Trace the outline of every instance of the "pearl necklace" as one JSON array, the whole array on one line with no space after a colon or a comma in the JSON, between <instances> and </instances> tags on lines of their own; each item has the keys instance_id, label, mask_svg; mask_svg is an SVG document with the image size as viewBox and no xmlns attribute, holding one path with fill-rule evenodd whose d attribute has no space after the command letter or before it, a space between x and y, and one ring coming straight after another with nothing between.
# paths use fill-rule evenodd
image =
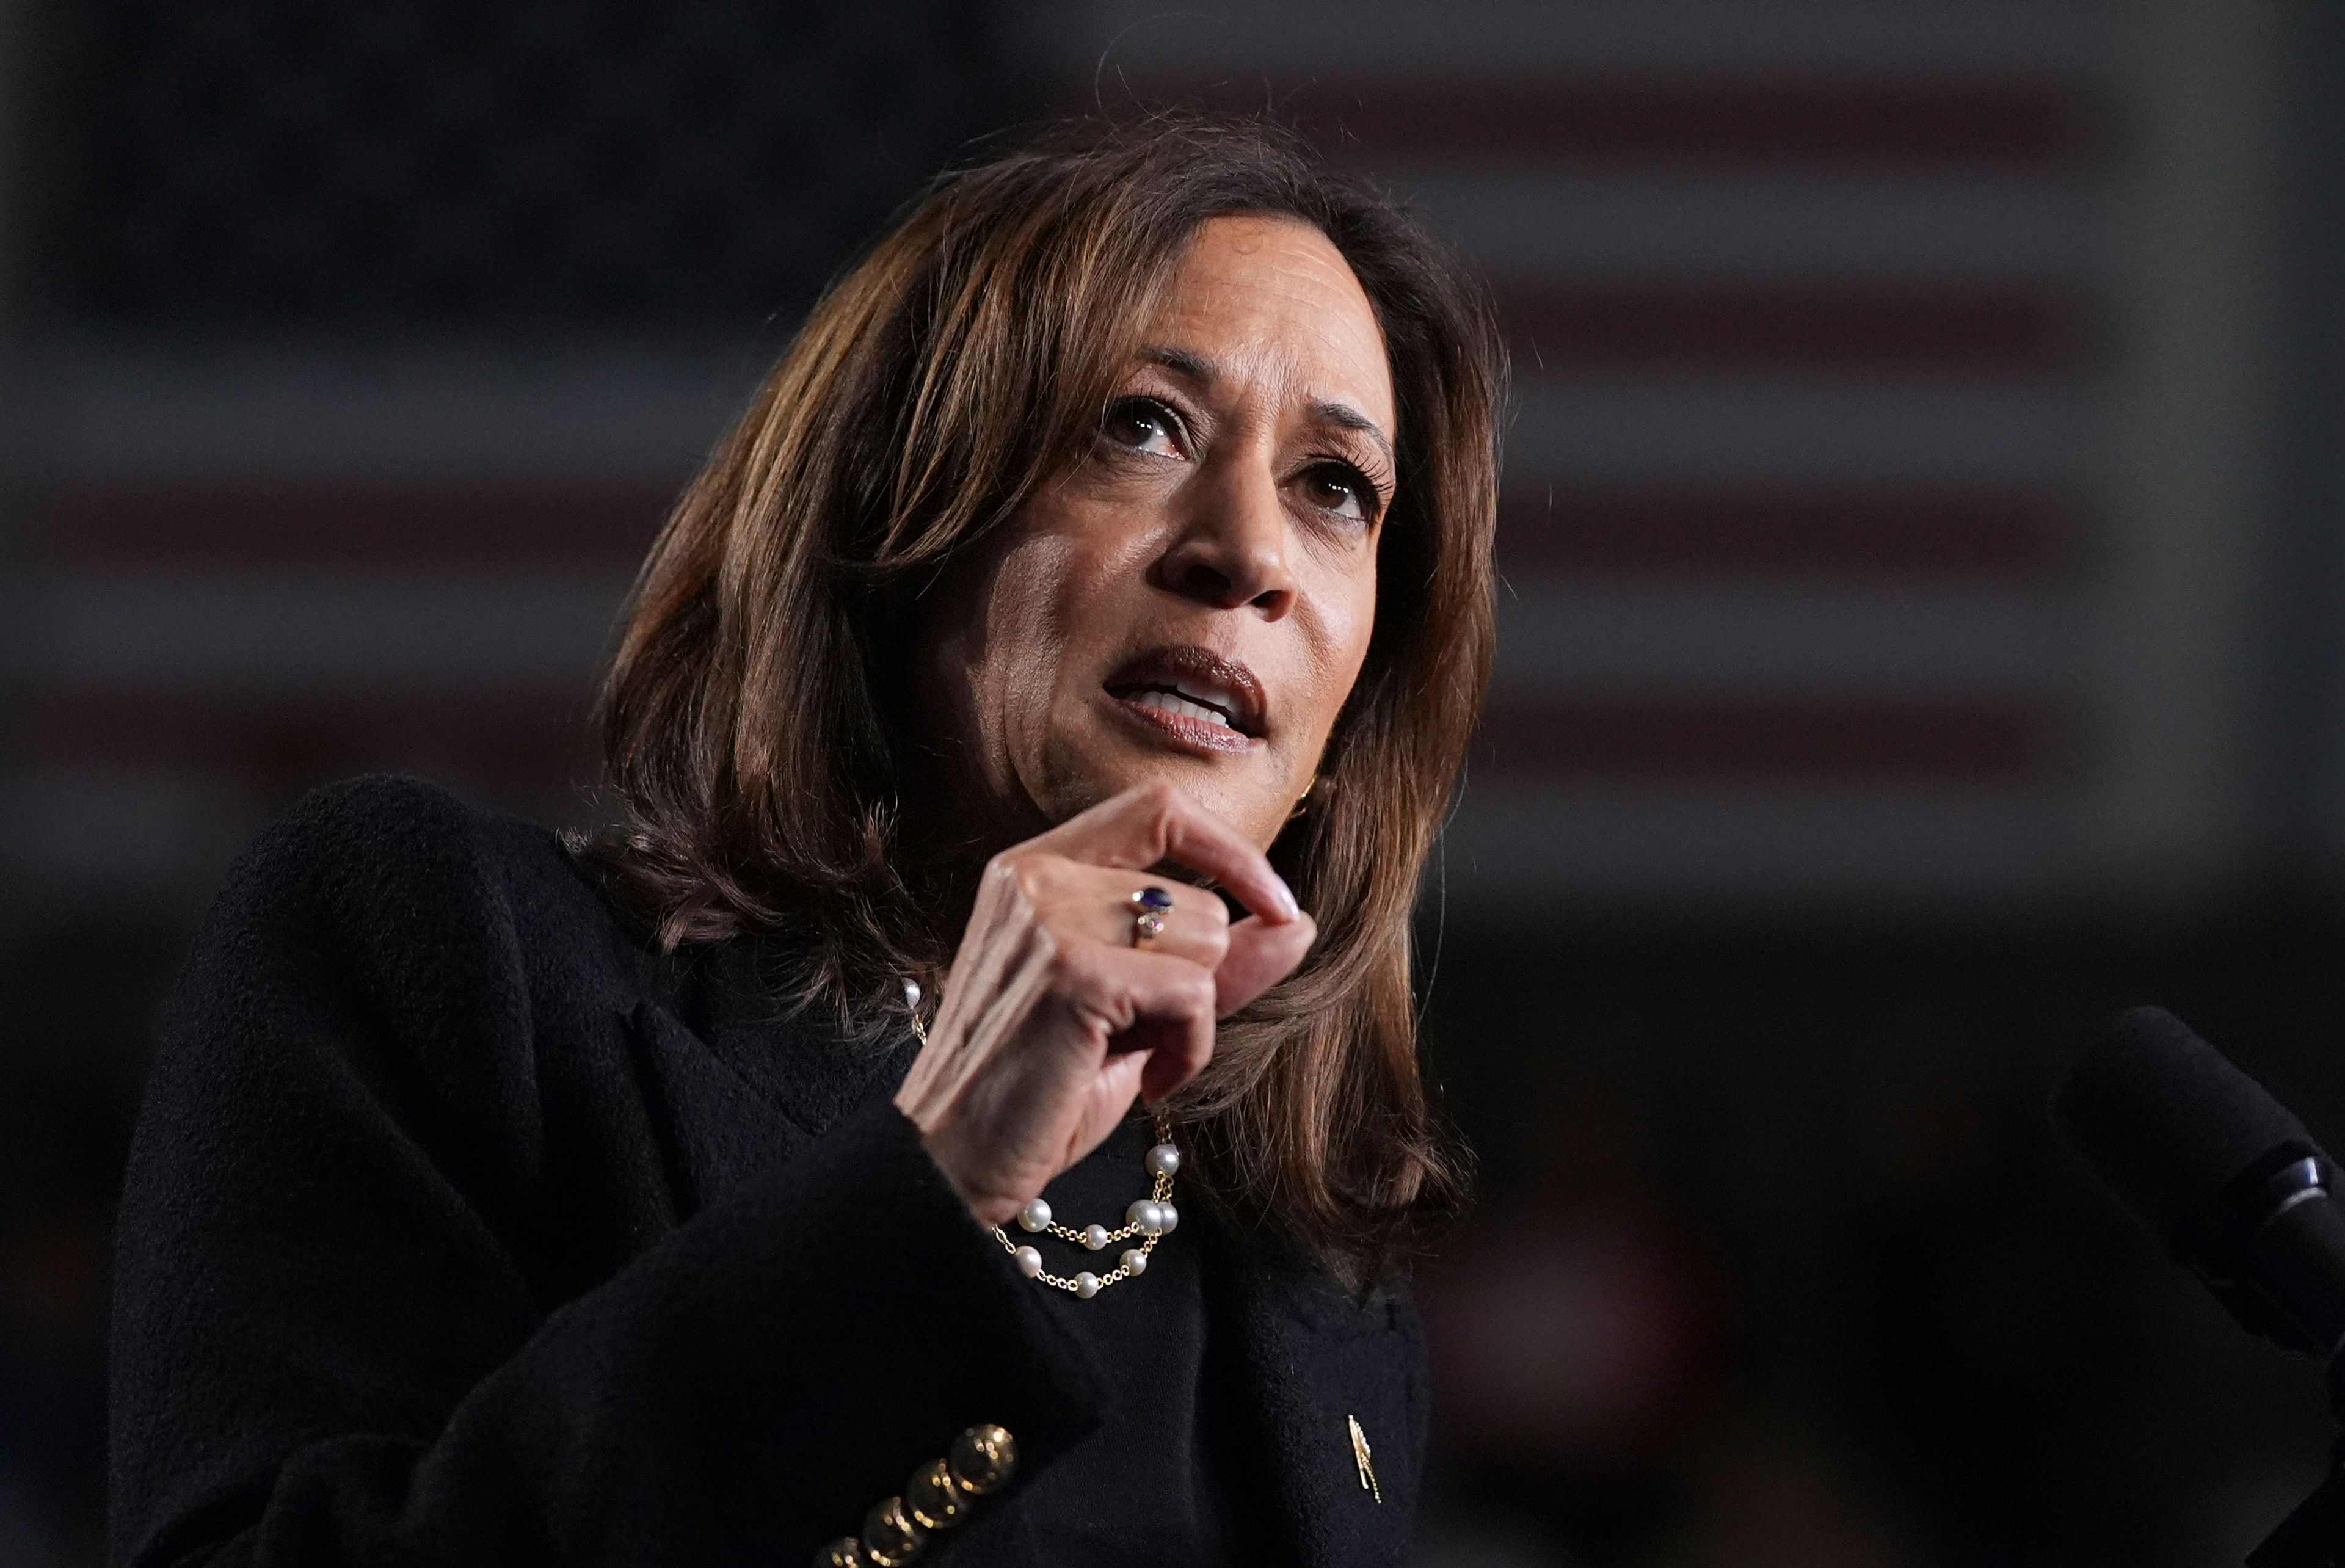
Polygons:
<instances>
[{"instance_id":1,"label":"pearl necklace","mask_svg":"<svg viewBox=\"0 0 2345 1568\"><path fill-rule=\"evenodd\" d=\"M1069 1277L1048 1272L1040 1251L1032 1245L1014 1242L1000 1225L989 1229L1026 1277L1088 1300L1113 1283L1143 1274L1158 1241L1176 1229L1180 1216L1170 1198L1182 1157L1170 1139L1170 1122L1161 1113L1154 1120L1155 1143L1142 1159L1151 1180L1150 1193L1129 1206L1123 1225L1112 1230L1095 1223L1079 1229L1055 1221L1050 1204L1039 1196L1024 1205L1015 1219L1024 1232L1048 1234L1096 1253L1119 1241L1140 1238L1140 1244L1122 1251L1116 1268L1102 1276L1085 1270ZM919 1009L921 988L909 978L903 981L912 1031L923 1047L929 1040Z\"/></svg>"}]
</instances>

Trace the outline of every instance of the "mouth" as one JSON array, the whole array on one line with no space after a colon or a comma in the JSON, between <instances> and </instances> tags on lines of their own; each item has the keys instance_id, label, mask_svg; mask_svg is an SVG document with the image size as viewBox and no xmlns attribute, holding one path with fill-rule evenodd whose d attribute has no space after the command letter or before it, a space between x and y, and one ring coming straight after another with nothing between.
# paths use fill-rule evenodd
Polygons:
<instances>
[{"instance_id":1,"label":"mouth","mask_svg":"<svg viewBox=\"0 0 2345 1568\"><path fill-rule=\"evenodd\" d=\"M1131 717L1180 741L1217 752L1247 751L1264 735L1267 707L1258 682L1245 666L1222 658L1199 646L1183 644L1155 649L1121 665L1103 684L1107 694Z\"/></svg>"}]
</instances>

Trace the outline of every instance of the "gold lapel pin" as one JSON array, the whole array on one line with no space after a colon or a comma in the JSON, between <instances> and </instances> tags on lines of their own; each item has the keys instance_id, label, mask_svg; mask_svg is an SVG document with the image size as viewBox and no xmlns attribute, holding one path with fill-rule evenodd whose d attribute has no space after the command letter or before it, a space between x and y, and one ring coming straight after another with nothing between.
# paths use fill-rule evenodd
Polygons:
<instances>
[{"instance_id":1,"label":"gold lapel pin","mask_svg":"<svg viewBox=\"0 0 2345 1568\"><path fill-rule=\"evenodd\" d=\"M1370 1492L1375 1502L1381 1504L1381 1494L1373 1466L1371 1448L1364 1430L1355 1416L1347 1414L1347 1425L1360 1483L1363 1489Z\"/></svg>"}]
</instances>

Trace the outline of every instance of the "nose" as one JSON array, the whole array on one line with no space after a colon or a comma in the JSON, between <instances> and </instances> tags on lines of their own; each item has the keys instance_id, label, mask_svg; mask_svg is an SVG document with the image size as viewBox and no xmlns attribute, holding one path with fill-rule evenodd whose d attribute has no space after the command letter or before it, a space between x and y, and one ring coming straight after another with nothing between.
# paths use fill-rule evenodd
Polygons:
<instances>
[{"instance_id":1,"label":"nose","mask_svg":"<svg viewBox=\"0 0 2345 1568\"><path fill-rule=\"evenodd\" d=\"M1292 609L1297 589L1289 557L1292 542L1290 523L1268 463L1233 462L1210 466L1186 487L1176 531L1151 575L1159 588L1216 609L1253 608L1272 621L1282 618Z\"/></svg>"}]
</instances>

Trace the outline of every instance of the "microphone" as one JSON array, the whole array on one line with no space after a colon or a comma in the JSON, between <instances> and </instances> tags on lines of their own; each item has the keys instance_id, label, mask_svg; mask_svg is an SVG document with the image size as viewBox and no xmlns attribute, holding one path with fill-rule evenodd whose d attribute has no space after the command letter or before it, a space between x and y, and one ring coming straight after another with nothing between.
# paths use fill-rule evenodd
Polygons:
<instances>
[{"instance_id":1,"label":"microphone","mask_svg":"<svg viewBox=\"0 0 2345 1568\"><path fill-rule=\"evenodd\" d=\"M2122 1014L2073 1068L2052 1100L2055 1125L2090 1170L2183 1265L2194 1270L2248 1328L2287 1347L2330 1361L2345 1340L2345 1213L2330 1199L2336 1169L2297 1118L2170 1013L2146 1007Z\"/></svg>"},{"instance_id":2,"label":"microphone","mask_svg":"<svg viewBox=\"0 0 2345 1568\"><path fill-rule=\"evenodd\" d=\"M2283 1346L2323 1360L2331 1410L2345 1413L2345 1214L2334 1199L2337 1170L2300 1121L2259 1084L2167 1011L2145 1007L2121 1014L2075 1066L2052 1098L2053 1123L2087 1168L2180 1263L2192 1270L2245 1327ZM2345 1568L2345 1471L2339 1471L2248 1560L2252 1568Z\"/></svg>"}]
</instances>

